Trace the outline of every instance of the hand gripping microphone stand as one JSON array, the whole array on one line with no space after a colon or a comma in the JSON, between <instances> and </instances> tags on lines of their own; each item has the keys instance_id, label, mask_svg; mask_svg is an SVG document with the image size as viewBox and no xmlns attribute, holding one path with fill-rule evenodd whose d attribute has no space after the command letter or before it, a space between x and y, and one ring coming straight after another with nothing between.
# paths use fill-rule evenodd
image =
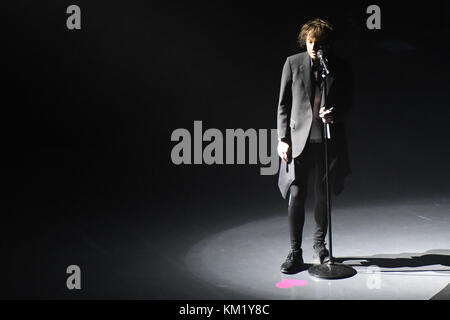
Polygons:
<instances>
[{"instance_id":1,"label":"hand gripping microphone stand","mask_svg":"<svg viewBox=\"0 0 450 320\"><path fill-rule=\"evenodd\" d=\"M332 252L332 228L330 199L329 180L328 151L327 140L331 139L329 124L327 123L323 125L324 131L324 148L325 164L327 205L328 223L329 256L329 261L326 263L318 264L311 266L308 270L310 275L318 278L329 279L342 279L351 277L356 274L356 270L349 266L335 262ZM319 50L319 56L321 65L323 82L322 89L322 100L327 96L327 77L330 72L324 62L321 50Z\"/></svg>"}]
</instances>

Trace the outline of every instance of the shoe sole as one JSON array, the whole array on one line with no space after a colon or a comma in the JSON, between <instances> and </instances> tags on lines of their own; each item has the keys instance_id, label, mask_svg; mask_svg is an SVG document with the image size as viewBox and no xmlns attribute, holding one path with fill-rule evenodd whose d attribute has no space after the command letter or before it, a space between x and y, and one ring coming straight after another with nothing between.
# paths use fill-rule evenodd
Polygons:
<instances>
[{"instance_id":1,"label":"shoe sole","mask_svg":"<svg viewBox=\"0 0 450 320\"><path fill-rule=\"evenodd\" d=\"M289 274L289 275L298 273L304 270L304 266L306 265L303 265L297 269L295 269L291 271L286 270L284 269L280 269L280 272L284 274Z\"/></svg>"},{"instance_id":2,"label":"shoe sole","mask_svg":"<svg viewBox=\"0 0 450 320\"><path fill-rule=\"evenodd\" d=\"M304 270L305 270L305 265L303 261L301 265L294 266L296 267L294 268L292 268L289 272L289 270L282 267L280 268L280 272L286 274L295 274L300 272Z\"/></svg>"}]
</instances>

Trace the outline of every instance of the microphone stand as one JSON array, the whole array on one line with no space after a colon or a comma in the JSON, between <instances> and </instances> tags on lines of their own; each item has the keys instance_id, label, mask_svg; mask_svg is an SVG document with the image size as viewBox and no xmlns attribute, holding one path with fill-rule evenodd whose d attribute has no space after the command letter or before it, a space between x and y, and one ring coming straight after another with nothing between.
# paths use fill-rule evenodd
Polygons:
<instances>
[{"instance_id":1,"label":"microphone stand","mask_svg":"<svg viewBox=\"0 0 450 320\"><path fill-rule=\"evenodd\" d=\"M328 263L316 264L307 269L310 275L318 278L329 279L342 279L352 277L357 273L355 269L347 265L335 262L332 252L332 229L331 212L329 180L328 150L327 141L331 139L330 128L328 122L323 125L324 133L323 131L325 165L326 191L327 203L328 225L329 255L329 259ZM322 90L321 96L324 101L327 96L327 77L330 72L326 67L321 58L321 75L323 79ZM321 105L326 105L325 103Z\"/></svg>"}]
</instances>

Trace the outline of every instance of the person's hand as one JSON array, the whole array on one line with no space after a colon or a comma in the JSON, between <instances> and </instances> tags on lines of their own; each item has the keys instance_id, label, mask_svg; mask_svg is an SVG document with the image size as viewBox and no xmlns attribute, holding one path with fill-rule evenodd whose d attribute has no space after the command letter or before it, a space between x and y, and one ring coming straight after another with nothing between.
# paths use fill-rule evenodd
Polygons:
<instances>
[{"instance_id":1,"label":"person's hand","mask_svg":"<svg viewBox=\"0 0 450 320\"><path fill-rule=\"evenodd\" d=\"M332 112L333 108L327 109L324 107L322 107L319 111L319 117L322 118L322 122L325 123L334 123L334 120Z\"/></svg>"},{"instance_id":2,"label":"person's hand","mask_svg":"<svg viewBox=\"0 0 450 320\"><path fill-rule=\"evenodd\" d=\"M278 147L277 148L278 154L284 161L288 162L289 158L290 148L289 144L283 141L279 141L278 143Z\"/></svg>"}]
</instances>

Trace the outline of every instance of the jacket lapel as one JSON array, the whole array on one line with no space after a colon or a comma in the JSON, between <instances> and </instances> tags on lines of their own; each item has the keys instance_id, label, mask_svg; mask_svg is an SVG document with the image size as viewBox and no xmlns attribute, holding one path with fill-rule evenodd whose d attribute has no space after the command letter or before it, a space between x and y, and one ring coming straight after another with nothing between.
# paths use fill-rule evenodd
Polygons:
<instances>
[{"instance_id":1,"label":"jacket lapel","mask_svg":"<svg viewBox=\"0 0 450 320\"><path fill-rule=\"evenodd\" d=\"M305 89L308 95L311 106L313 106L314 101L314 97L312 95L311 69L311 63L309 55L306 54L304 59L302 63L299 68L301 72L301 76L305 86ZM327 80L327 96L329 96L330 92L330 90L335 79L335 76L333 72L332 68L330 73L327 77L326 82ZM325 103L324 99L321 103Z\"/></svg>"},{"instance_id":2,"label":"jacket lapel","mask_svg":"<svg viewBox=\"0 0 450 320\"><path fill-rule=\"evenodd\" d=\"M313 103L312 97L311 76L311 66L310 59L308 54L306 54L302 64L300 66L301 76L305 86L306 91L309 97L309 100L311 104L312 107Z\"/></svg>"}]
</instances>

